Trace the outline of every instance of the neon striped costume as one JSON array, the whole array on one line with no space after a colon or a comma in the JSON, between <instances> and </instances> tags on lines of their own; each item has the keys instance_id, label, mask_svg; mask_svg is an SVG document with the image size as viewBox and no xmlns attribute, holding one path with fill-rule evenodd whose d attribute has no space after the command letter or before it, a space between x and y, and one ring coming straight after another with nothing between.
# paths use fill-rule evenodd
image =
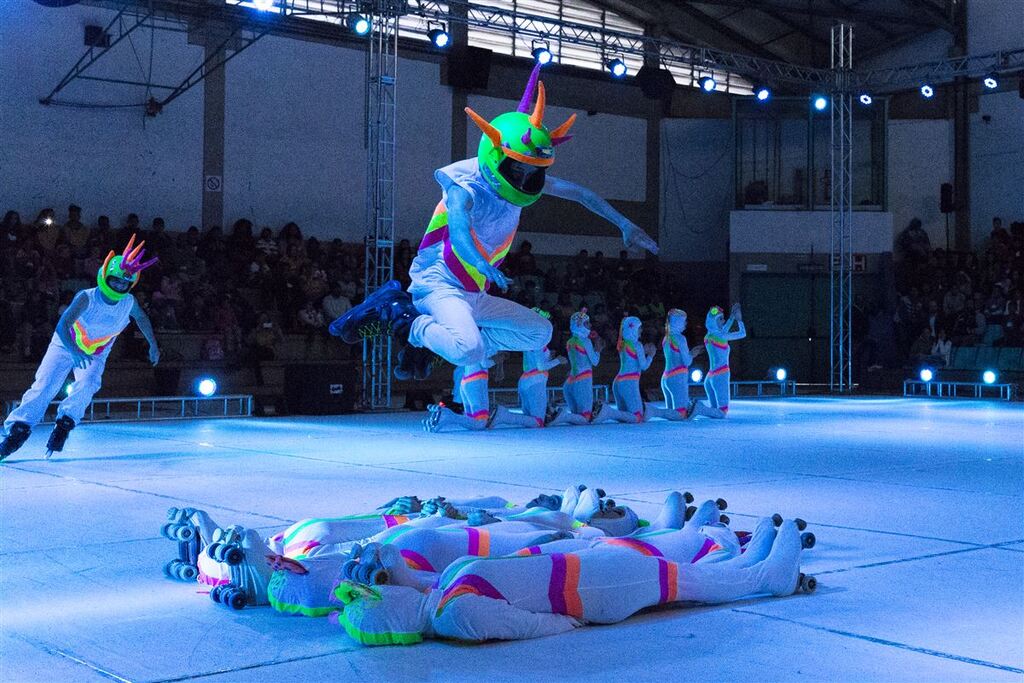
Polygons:
<instances>
[{"instance_id":1,"label":"neon striped costume","mask_svg":"<svg viewBox=\"0 0 1024 683\"><path fill-rule=\"evenodd\" d=\"M640 374L650 366L651 360L647 358L643 346L639 342L641 323L638 318L630 316L623 319L620 326L617 348L619 359L619 371L612 384L615 407L602 411L601 418L624 422L640 423L645 420L645 408L640 391Z\"/></svg>"},{"instance_id":2,"label":"neon striped costume","mask_svg":"<svg viewBox=\"0 0 1024 683\"><path fill-rule=\"evenodd\" d=\"M643 552L636 546L602 543L577 552L532 553L490 558L465 557L446 568L435 587L426 593L401 585L365 586L342 581L333 594L345 607L330 618L353 639L367 645L413 644L431 636L473 641L496 639L522 639L557 634L588 623L616 623L647 607L681 601L719 603L759 594L785 596L797 590L802 544L795 522L785 521L777 534L770 520L761 520L743 554L721 562L677 562L665 556L654 537L641 541L654 550Z\"/></svg>"},{"instance_id":3,"label":"neon striped costume","mask_svg":"<svg viewBox=\"0 0 1024 683\"><path fill-rule=\"evenodd\" d=\"M687 322L686 312L672 308L667 315L664 337L662 343L662 350L665 361L665 367L661 379L661 386L665 401L666 409L675 411L681 417L689 417L690 402L689 391L690 378L689 373L693 359L684 334Z\"/></svg>"},{"instance_id":4,"label":"neon striped costume","mask_svg":"<svg viewBox=\"0 0 1024 683\"><path fill-rule=\"evenodd\" d=\"M729 319L725 319L722 309L716 306L710 309L706 319L707 333L704 340L709 362L709 370L704 380L704 388L708 398L708 407L701 406L697 413L715 418L723 418L728 414L730 391L729 342L744 338L747 334L736 304ZM734 324L738 327L736 331L731 330Z\"/></svg>"},{"instance_id":5,"label":"neon striped costume","mask_svg":"<svg viewBox=\"0 0 1024 683\"><path fill-rule=\"evenodd\" d=\"M571 335L566 345L569 373L563 385L563 393L568 411L589 421L593 416L593 369L600 360L599 354L595 349L590 338L590 320L585 308L570 316L570 329Z\"/></svg>"},{"instance_id":6,"label":"neon striped costume","mask_svg":"<svg viewBox=\"0 0 1024 683\"><path fill-rule=\"evenodd\" d=\"M523 352L523 372L519 379L517 387L519 398L523 413L531 417L536 421L538 426L544 426L547 413L548 402L547 387L549 371L559 365L565 359L559 358L553 358L549 349L545 346L541 351Z\"/></svg>"}]
</instances>

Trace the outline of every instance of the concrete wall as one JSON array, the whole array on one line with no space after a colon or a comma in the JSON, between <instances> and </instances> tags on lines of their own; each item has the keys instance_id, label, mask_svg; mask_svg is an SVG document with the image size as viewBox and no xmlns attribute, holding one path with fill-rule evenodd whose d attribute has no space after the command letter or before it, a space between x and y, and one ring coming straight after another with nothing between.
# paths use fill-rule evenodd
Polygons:
<instances>
[{"instance_id":1,"label":"concrete wall","mask_svg":"<svg viewBox=\"0 0 1024 683\"><path fill-rule=\"evenodd\" d=\"M173 227L190 225L200 215L202 144L202 88L195 88L181 97L157 119L144 119L140 108L77 108L39 105L38 99L50 91L84 52L83 31L86 24L106 25L112 13L83 5L61 9L46 8L28 0L9 0L0 5L0 208L21 210L23 219L32 220L40 209L53 206L61 217L69 201L81 205L88 222L105 212L117 223L128 213L158 207ZM167 83L186 65L196 65L202 60L201 48L187 45L183 34L157 32L154 47L161 59L154 60L154 82ZM141 104L145 99L144 88L76 82L58 95L58 100L99 102L112 105ZM125 45L96 62L94 75L138 78L140 69L130 48ZM133 35L143 66L148 68L150 32Z\"/></svg>"},{"instance_id":2,"label":"concrete wall","mask_svg":"<svg viewBox=\"0 0 1024 683\"><path fill-rule=\"evenodd\" d=\"M1024 99L1020 98L1016 86L1018 76L1008 80L1008 91L995 93L982 92L978 99L978 108L970 116L971 204L972 238L975 244L988 236L993 216L1001 217L1005 225L1011 221L1024 219ZM968 3L968 50L973 54L1021 47L1024 43L1024 3L1017 0L976 0Z\"/></svg>"},{"instance_id":3,"label":"concrete wall","mask_svg":"<svg viewBox=\"0 0 1024 683\"><path fill-rule=\"evenodd\" d=\"M890 120L888 134L888 207L893 216L893 230L896 235L905 228L912 218L920 218L933 246L946 246L945 216L940 211L940 187L942 183L953 183L953 122L947 119L929 120L908 120ZM953 239L952 216L950 222L950 244Z\"/></svg>"}]
</instances>

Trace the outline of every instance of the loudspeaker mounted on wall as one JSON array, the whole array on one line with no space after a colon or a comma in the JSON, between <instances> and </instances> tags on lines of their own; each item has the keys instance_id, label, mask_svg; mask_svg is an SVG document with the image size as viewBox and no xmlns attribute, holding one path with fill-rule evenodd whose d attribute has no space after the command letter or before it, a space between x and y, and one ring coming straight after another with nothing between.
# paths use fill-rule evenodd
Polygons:
<instances>
[{"instance_id":1,"label":"loudspeaker mounted on wall","mask_svg":"<svg viewBox=\"0 0 1024 683\"><path fill-rule=\"evenodd\" d=\"M949 183L943 183L940 188L940 211L944 214L955 212L955 205L953 191L953 185Z\"/></svg>"},{"instance_id":2,"label":"loudspeaker mounted on wall","mask_svg":"<svg viewBox=\"0 0 1024 683\"><path fill-rule=\"evenodd\" d=\"M441 71L441 84L455 88L470 89L484 89L488 88L492 51L483 48L468 46L454 46L448 53L444 67Z\"/></svg>"},{"instance_id":3,"label":"loudspeaker mounted on wall","mask_svg":"<svg viewBox=\"0 0 1024 683\"><path fill-rule=\"evenodd\" d=\"M644 65L634 78L645 96L650 99L670 99L675 86L675 82L670 72L660 68Z\"/></svg>"}]
</instances>

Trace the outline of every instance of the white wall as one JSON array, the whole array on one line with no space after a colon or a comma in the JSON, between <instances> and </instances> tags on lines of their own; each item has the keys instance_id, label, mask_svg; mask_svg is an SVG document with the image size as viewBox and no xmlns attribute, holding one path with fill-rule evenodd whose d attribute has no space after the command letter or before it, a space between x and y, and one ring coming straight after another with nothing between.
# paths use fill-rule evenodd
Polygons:
<instances>
[{"instance_id":1,"label":"white wall","mask_svg":"<svg viewBox=\"0 0 1024 683\"><path fill-rule=\"evenodd\" d=\"M113 13L82 5L60 9L46 8L28 0L0 1L0 210L15 209L30 221L41 208L54 207L61 217L70 201L83 207L85 220L91 222L103 212L117 224L129 212L143 213L155 206L174 228L197 222L201 211L202 91L198 87L183 95L159 117L144 120L141 108L87 109L40 105L38 100L50 91L84 52L83 31L86 24L106 25ZM162 84L181 77L201 62L201 49L186 44L183 34L157 32L155 48L160 59L154 60L154 81ZM57 96L60 100L111 104L140 103L145 99L143 88L75 82ZM92 75L139 79L139 68L129 46L124 44L95 63ZM133 35L143 64L148 66L149 31Z\"/></svg>"},{"instance_id":2,"label":"white wall","mask_svg":"<svg viewBox=\"0 0 1024 683\"><path fill-rule=\"evenodd\" d=\"M752 253L796 254L828 253L830 249L831 227L831 214L827 211L748 210L730 212L730 249L733 254ZM892 213L876 211L858 211L853 214L852 249L853 253L870 254L890 253L893 249L892 232Z\"/></svg>"},{"instance_id":3,"label":"white wall","mask_svg":"<svg viewBox=\"0 0 1024 683\"><path fill-rule=\"evenodd\" d=\"M730 119L666 119L661 124L661 156L662 208L660 238L663 259L671 261L726 261L728 254L729 214L734 204L734 178L733 127Z\"/></svg>"},{"instance_id":4,"label":"white wall","mask_svg":"<svg viewBox=\"0 0 1024 683\"><path fill-rule=\"evenodd\" d=\"M953 129L951 120L890 120L888 134L888 207L893 216L893 227L895 235L903 230L912 218L919 218L929 235L932 245L945 247L946 241L945 215L940 212L940 187L942 183L953 183ZM953 231L951 215L950 240L952 245Z\"/></svg>"},{"instance_id":5,"label":"white wall","mask_svg":"<svg viewBox=\"0 0 1024 683\"><path fill-rule=\"evenodd\" d=\"M586 186L606 199L641 201L645 199L646 177L646 120L603 113L589 117L585 111L553 106L547 106L544 118L545 125L552 129L565 121L574 111L578 117L571 131L573 139L557 148L552 174ZM468 105L484 118L491 120L502 113L515 110L519 102L472 94L468 99ZM470 121L467 127L467 156L475 155L481 134L477 126Z\"/></svg>"},{"instance_id":6,"label":"white wall","mask_svg":"<svg viewBox=\"0 0 1024 683\"><path fill-rule=\"evenodd\" d=\"M1024 220L1024 102L1014 86L1009 92L982 93L979 99L979 110L970 117L971 205L972 239L975 245L988 236L993 216L1001 217L1005 225L1014 220ZM1019 0L976 0L968 4L968 47L972 54L1022 47L1024 43L1024 3ZM1016 85L1017 76L1012 78L1012 85Z\"/></svg>"},{"instance_id":7,"label":"white wall","mask_svg":"<svg viewBox=\"0 0 1024 683\"><path fill-rule=\"evenodd\" d=\"M228 65L225 156L225 213L227 222L242 217L276 228L293 219L306 234L360 242L364 233L367 159L364 143L364 52L282 38L267 37ZM404 59L399 62L396 190L396 231L399 237L419 237L440 195L432 177L432 170L449 162L451 91L440 86L437 64Z\"/></svg>"}]
</instances>

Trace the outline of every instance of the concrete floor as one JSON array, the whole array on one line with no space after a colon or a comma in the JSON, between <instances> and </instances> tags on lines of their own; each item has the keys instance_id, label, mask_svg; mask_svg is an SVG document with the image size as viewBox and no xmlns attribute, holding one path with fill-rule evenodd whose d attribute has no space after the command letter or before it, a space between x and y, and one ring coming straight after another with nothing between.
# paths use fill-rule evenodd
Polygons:
<instances>
[{"instance_id":1,"label":"concrete floor","mask_svg":"<svg viewBox=\"0 0 1024 683\"><path fill-rule=\"evenodd\" d=\"M712 677L718 680L954 680L1021 681L1024 677L1024 413L1020 404L892 399L804 399L735 402L728 421L428 435L411 414L89 425L74 431L64 452L44 462L45 427L0 468L0 681L53 681L442 680L446 681L663 680ZM519 501L578 482L604 487L614 499L650 516L670 489L690 490L699 498L726 497L734 528L750 528L755 517L775 512L808 519L819 543L805 554L805 569L820 579L817 593L719 606L664 609L612 626L588 627L548 639L470 646L431 642L411 647L361 648L323 619L283 617L264 607L228 612L189 585L164 579L160 568L174 551L157 532L169 505L206 508L217 521L277 531L298 518L362 512L400 494L463 496L488 493Z\"/></svg>"}]
</instances>

